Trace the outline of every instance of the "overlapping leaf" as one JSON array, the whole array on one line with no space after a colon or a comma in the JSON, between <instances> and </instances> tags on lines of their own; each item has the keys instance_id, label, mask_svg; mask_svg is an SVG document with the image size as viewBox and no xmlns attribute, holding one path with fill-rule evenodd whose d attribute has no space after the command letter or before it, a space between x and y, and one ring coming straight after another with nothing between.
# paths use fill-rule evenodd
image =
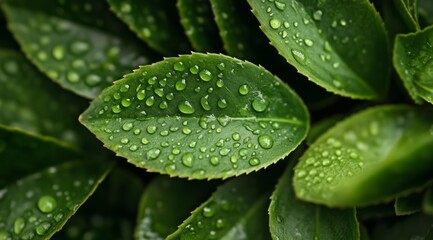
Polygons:
<instances>
[{"instance_id":1,"label":"overlapping leaf","mask_svg":"<svg viewBox=\"0 0 433 240\"><path fill-rule=\"evenodd\" d=\"M159 176L152 181L143 193L139 208L136 228L135 233L135 239L139 240L150 239L156 240L163 239L176 230L183 220L187 218L192 210L197 207L208 198L214 189L215 184L201 181L189 181L181 179L171 179L165 176Z\"/></svg>"},{"instance_id":2,"label":"overlapping leaf","mask_svg":"<svg viewBox=\"0 0 433 240\"><path fill-rule=\"evenodd\" d=\"M267 226L266 217L266 208L268 205L269 192L274 178L268 175L257 174L240 177L227 181L224 185L220 186L214 194L204 203L192 212L191 216L182 223L177 231L167 237L167 239L188 239L192 240L211 239L236 239L240 240L255 239L268 239L270 238Z\"/></svg>"},{"instance_id":3,"label":"overlapping leaf","mask_svg":"<svg viewBox=\"0 0 433 240\"><path fill-rule=\"evenodd\" d=\"M240 61L223 55L207 54L193 54L168 59L139 69L103 92L81 116L81 122L95 134L107 147L137 166L169 175L201 179L206 178L224 178L260 169L278 161L292 151L305 137L308 127L309 117L304 105L298 96L283 83L264 69L247 62Z\"/></svg>"},{"instance_id":4,"label":"overlapping leaf","mask_svg":"<svg viewBox=\"0 0 433 240\"><path fill-rule=\"evenodd\" d=\"M433 27L430 27L416 33L402 34L397 36L395 41L393 58L394 66L402 80L405 87L415 102L420 103L424 100L432 104L433 104Z\"/></svg>"},{"instance_id":5,"label":"overlapping leaf","mask_svg":"<svg viewBox=\"0 0 433 240\"><path fill-rule=\"evenodd\" d=\"M262 29L269 39L271 43L289 63L296 67L298 71L317 84L334 93L351 98L368 99L381 98L384 94L388 85L389 67L389 54L386 33L381 19L369 1L365 0L345 1L337 0L319 1L315 2L303 0L298 0L290 2L274 1L248 0L256 16L261 24ZM356 8L356 14L352 13Z\"/></svg>"},{"instance_id":6,"label":"overlapping leaf","mask_svg":"<svg viewBox=\"0 0 433 240\"><path fill-rule=\"evenodd\" d=\"M94 98L104 88L110 85L114 79L120 78L122 75L141 64L145 64L150 62L151 53L141 45L127 29L111 14L105 1L99 0L90 2L82 0L68 1L44 0L30 2L23 0L4 0L1 5L7 18L9 27L23 50L33 63L49 77L65 88L88 98Z\"/></svg>"},{"instance_id":7,"label":"overlapping leaf","mask_svg":"<svg viewBox=\"0 0 433 240\"><path fill-rule=\"evenodd\" d=\"M404 21L406 25L411 31L415 31L419 30L420 27L418 21L417 5L417 1L415 0L395 0L393 1L396 7L396 9L399 13Z\"/></svg>"},{"instance_id":8,"label":"overlapping leaf","mask_svg":"<svg viewBox=\"0 0 433 240\"><path fill-rule=\"evenodd\" d=\"M116 15L129 26L132 31L133 31L152 48L168 56L186 52L189 48L189 43L183 32L182 28L180 24L175 1L171 0L170 1L150 0L143 1L139 0L107 0Z\"/></svg>"},{"instance_id":9,"label":"overlapping leaf","mask_svg":"<svg viewBox=\"0 0 433 240\"><path fill-rule=\"evenodd\" d=\"M220 52L222 47L221 39L218 34L218 30L214 20L214 18L209 0L180 0L176 3L179 11L180 19L181 24L184 28L186 34L195 50L201 52Z\"/></svg>"},{"instance_id":10,"label":"overlapping leaf","mask_svg":"<svg viewBox=\"0 0 433 240\"><path fill-rule=\"evenodd\" d=\"M433 110L428 108L420 108L402 105L390 105L371 108L357 114L339 123L316 140L300 159L295 171L294 184L297 196L306 200L325 204L331 206L348 206L368 204L387 200L399 194L421 186L431 179L433 146L432 119Z\"/></svg>"},{"instance_id":11,"label":"overlapping leaf","mask_svg":"<svg viewBox=\"0 0 433 240\"><path fill-rule=\"evenodd\" d=\"M11 184L0 190L0 236L4 239L47 239L60 229L70 216L74 214L82 203L91 195L97 186L107 173L108 169L107 165L99 162L85 161L77 161L73 162L68 162L51 167L43 171L35 173L12 184Z\"/></svg>"},{"instance_id":12,"label":"overlapping leaf","mask_svg":"<svg viewBox=\"0 0 433 240\"><path fill-rule=\"evenodd\" d=\"M38 72L22 55L17 52L4 50L0 50L0 83L2 87L0 89L0 109L2 109L0 116L0 124L47 136L50 136L73 146L85 145L80 137L83 134L87 134L77 121L78 116L85 107L87 103L81 99L55 85Z\"/></svg>"},{"instance_id":13,"label":"overlapping leaf","mask_svg":"<svg viewBox=\"0 0 433 240\"><path fill-rule=\"evenodd\" d=\"M298 239L360 239L359 226L354 208L344 209L333 209L322 206L307 203L297 199L293 191L292 182L293 172L292 165L289 165L276 187L274 192L271 197L271 203L269 207L270 229L273 239L283 239L287 240Z\"/></svg>"}]
</instances>

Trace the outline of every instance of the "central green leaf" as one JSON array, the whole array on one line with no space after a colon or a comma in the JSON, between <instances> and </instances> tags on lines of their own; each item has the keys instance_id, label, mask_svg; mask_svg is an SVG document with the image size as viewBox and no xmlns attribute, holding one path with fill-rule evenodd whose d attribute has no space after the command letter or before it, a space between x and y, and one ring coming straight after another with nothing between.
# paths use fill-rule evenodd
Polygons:
<instances>
[{"instance_id":1,"label":"central green leaf","mask_svg":"<svg viewBox=\"0 0 433 240\"><path fill-rule=\"evenodd\" d=\"M161 62L142 67L104 91L81 116L81 122L95 134L107 147L136 165L145 169L177 176L201 179L206 178L224 178L264 168L289 154L305 138L308 128L309 116L304 104L301 100L287 85L264 69L255 65L222 55L197 53L176 58L168 58Z\"/></svg>"}]
</instances>

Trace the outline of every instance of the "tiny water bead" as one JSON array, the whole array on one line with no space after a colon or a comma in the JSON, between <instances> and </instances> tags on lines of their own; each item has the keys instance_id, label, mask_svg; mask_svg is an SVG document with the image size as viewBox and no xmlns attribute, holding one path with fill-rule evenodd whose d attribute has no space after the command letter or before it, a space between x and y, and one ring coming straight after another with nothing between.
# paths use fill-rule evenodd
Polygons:
<instances>
[{"instance_id":1,"label":"tiny water bead","mask_svg":"<svg viewBox=\"0 0 433 240\"><path fill-rule=\"evenodd\" d=\"M303 51L294 49L290 52L292 52L292 55L297 62L301 64L305 64L307 59L306 58L306 57Z\"/></svg>"},{"instance_id":2,"label":"tiny water bead","mask_svg":"<svg viewBox=\"0 0 433 240\"><path fill-rule=\"evenodd\" d=\"M249 164L252 166L256 166L260 164L260 160L257 158L252 158L249 160Z\"/></svg>"},{"instance_id":3,"label":"tiny water bead","mask_svg":"<svg viewBox=\"0 0 433 240\"><path fill-rule=\"evenodd\" d=\"M49 213L53 211L54 211L57 206L57 201L53 197L49 195L44 195L46 196L43 196L39 199L37 204L39 209L42 213Z\"/></svg>"},{"instance_id":4,"label":"tiny water bead","mask_svg":"<svg viewBox=\"0 0 433 240\"><path fill-rule=\"evenodd\" d=\"M212 204L210 204L206 206L202 209L202 215L207 218L210 218L214 216L216 212L216 209L214 205Z\"/></svg>"}]
</instances>

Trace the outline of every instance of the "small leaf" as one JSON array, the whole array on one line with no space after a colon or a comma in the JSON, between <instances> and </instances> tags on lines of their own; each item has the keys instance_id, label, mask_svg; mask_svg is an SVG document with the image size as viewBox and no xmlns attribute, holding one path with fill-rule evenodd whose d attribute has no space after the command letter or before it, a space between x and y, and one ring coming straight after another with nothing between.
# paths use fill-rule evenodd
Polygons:
<instances>
[{"instance_id":1,"label":"small leaf","mask_svg":"<svg viewBox=\"0 0 433 240\"><path fill-rule=\"evenodd\" d=\"M377 224L371 235L371 240L402 240L415 239L430 240L425 238L428 234L432 224L433 224L433 217L420 214L416 214L405 218L398 218L391 224Z\"/></svg>"},{"instance_id":2,"label":"small leaf","mask_svg":"<svg viewBox=\"0 0 433 240\"><path fill-rule=\"evenodd\" d=\"M81 122L99 138L107 147L137 166L145 168L149 171L155 171L172 175L197 179L210 178L224 178L257 170L276 162L287 155L301 143L307 132L309 119L307 110L299 97L283 83L264 69L255 65L222 55L196 53L175 58L168 58L163 61L140 68L103 92L81 116Z\"/></svg>"},{"instance_id":3,"label":"small leaf","mask_svg":"<svg viewBox=\"0 0 433 240\"><path fill-rule=\"evenodd\" d=\"M218 34L218 30L214 20L212 11L211 6L208 0L180 0L176 3L178 8L180 17L180 21L185 31L186 35L189 39L194 49L200 52L220 52L222 46L221 39Z\"/></svg>"},{"instance_id":4,"label":"small leaf","mask_svg":"<svg viewBox=\"0 0 433 240\"><path fill-rule=\"evenodd\" d=\"M88 142L80 138L82 134L87 134L76 120L79 115L87 104L84 100L62 89L37 71L22 55L17 52L5 50L0 50L0 89L0 109L2 109L0 116L0 124L47 136L53 137L63 142L77 147Z\"/></svg>"},{"instance_id":5,"label":"small leaf","mask_svg":"<svg viewBox=\"0 0 433 240\"><path fill-rule=\"evenodd\" d=\"M338 0L320 1L314 4L310 1L302 0L292 1L290 4L282 1L272 1L248 0L257 18L261 24L261 28L273 45L288 62L296 67L298 71L320 86L331 92L347 97L362 99L372 99L382 97L387 89L389 72L388 44L385 29L379 16L369 1L365 0L345 1ZM356 8L356 15L352 10Z\"/></svg>"},{"instance_id":6,"label":"small leaf","mask_svg":"<svg viewBox=\"0 0 433 240\"><path fill-rule=\"evenodd\" d=\"M71 160L79 157L78 153L70 147L46 137L35 135L15 129L13 129L0 125L0 188L1 188L27 175L41 170L65 160Z\"/></svg>"},{"instance_id":7,"label":"small leaf","mask_svg":"<svg viewBox=\"0 0 433 240\"><path fill-rule=\"evenodd\" d=\"M132 238L136 217L138 203L140 198L140 194L144 189L142 179L132 173L121 168L114 168L93 194L80 209L75 215L71 217L59 233L54 235L51 239L68 240L76 239L79 240L86 239L90 235L92 239L117 240L129 240Z\"/></svg>"},{"instance_id":8,"label":"small leaf","mask_svg":"<svg viewBox=\"0 0 433 240\"><path fill-rule=\"evenodd\" d=\"M423 194L421 193L415 193L408 196L406 196L398 197L395 201L394 207L395 209L395 213L397 216L410 215L414 213L420 212L422 207L422 198Z\"/></svg>"},{"instance_id":9,"label":"small leaf","mask_svg":"<svg viewBox=\"0 0 433 240\"><path fill-rule=\"evenodd\" d=\"M190 217L184 221L177 231L167 237L168 240L173 239L188 239L192 240L211 239L237 239L241 240L248 239L270 239L269 232L267 227L266 208L268 205L269 188L272 183L274 178L269 175L253 174L232 179L228 181L223 185L219 187L215 193L204 203L192 212Z\"/></svg>"},{"instance_id":10,"label":"small leaf","mask_svg":"<svg viewBox=\"0 0 433 240\"><path fill-rule=\"evenodd\" d=\"M316 205L297 200L293 191L292 182L293 172L292 165L289 165L276 187L274 192L271 197L271 203L269 207L270 229L273 239L283 239L287 240L296 239L360 239L359 225L356 216L355 208L347 209L333 209L322 206Z\"/></svg>"},{"instance_id":11,"label":"small leaf","mask_svg":"<svg viewBox=\"0 0 433 240\"><path fill-rule=\"evenodd\" d=\"M1 4L8 21L9 27L23 50L32 62L49 77L63 87L87 98L94 98L101 90L110 85L114 79L119 78L124 74L139 65L150 63L148 57L152 57L150 51L143 48L130 32L108 11L107 4L102 0L89 2L84 0L63 1L42 0L34 2L29 2L25 0L5 0Z\"/></svg>"},{"instance_id":12,"label":"small leaf","mask_svg":"<svg viewBox=\"0 0 433 240\"><path fill-rule=\"evenodd\" d=\"M393 58L394 66L408 92L415 102L420 103L424 100L432 104L433 104L433 50L432 46L433 42L433 26L425 29L419 32L406 34L398 34L395 41Z\"/></svg>"},{"instance_id":13,"label":"small leaf","mask_svg":"<svg viewBox=\"0 0 433 240\"><path fill-rule=\"evenodd\" d=\"M189 216L190 212L208 198L214 189L215 184L201 181L189 181L182 179L171 179L165 176L158 176L151 182L144 192L141 199L138 213L137 224L135 231L135 239L139 240L144 239L163 239L176 230L178 225Z\"/></svg>"},{"instance_id":14,"label":"small leaf","mask_svg":"<svg viewBox=\"0 0 433 240\"><path fill-rule=\"evenodd\" d=\"M396 9L401 16L405 23L408 28L412 31L418 31L420 27L418 22L417 3L416 5L417 0L393 0L394 4L396 7Z\"/></svg>"},{"instance_id":15,"label":"small leaf","mask_svg":"<svg viewBox=\"0 0 433 240\"><path fill-rule=\"evenodd\" d=\"M108 172L107 164L103 164L93 161L76 161L74 162L68 162L48 168L48 169L34 174L20 180L13 184L7 186L0 191L0 236L10 236L3 239L48 239L63 226L70 216L74 214L82 203L89 197Z\"/></svg>"},{"instance_id":16,"label":"small leaf","mask_svg":"<svg viewBox=\"0 0 433 240\"><path fill-rule=\"evenodd\" d=\"M401 105L372 107L340 122L316 140L300 159L295 171L294 185L297 196L303 199L332 206L343 206L364 205L389 200L399 194L414 190L413 188L420 187L430 179L433 168L432 160L433 146L433 134L431 129L433 124L432 109Z\"/></svg>"},{"instance_id":17,"label":"small leaf","mask_svg":"<svg viewBox=\"0 0 433 240\"><path fill-rule=\"evenodd\" d=\"M179 23L179 18L175 3L173 0L168 1L152 0L140 1L142 0L108 0L109 3L114 13L123 21L128 25L130 29L134 32L151 47L165 55L172 55L186 52L189 48L189 44L187 39L183 33L183 29Z\"/></svg>"}]
</instances>

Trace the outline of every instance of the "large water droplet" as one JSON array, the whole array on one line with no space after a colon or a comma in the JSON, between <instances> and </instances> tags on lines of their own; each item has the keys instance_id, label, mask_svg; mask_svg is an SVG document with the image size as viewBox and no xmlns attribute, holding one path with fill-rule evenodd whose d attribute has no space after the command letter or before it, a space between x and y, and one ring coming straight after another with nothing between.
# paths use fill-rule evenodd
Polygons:
<instances>
[{"instance_id":1,"label":"large water droplet","mask_svg":"<svg viewBox=\"0 0 433 240\"><path fill-rule=\"evenodd\" d=\"M286 6L286 4L282 2L278 1L274 1L276 2L274 3L276 8L280 10L284 10Z\"/></svg>"},{"instance_id":2,"label":"large water droplet","mask_svg":"<svg viewBox=\"0 0 433 240\"><path fill-rule=\"evenodd\" d=\"M178 91L183 91L186 87L186 80L184 79L180 79L182 80L178 80L175 84L175 89Z\"/></svg>"},{"instance_id":3,"label":"large water droplet","mask_svg":"<svg viewBox=\"0 0 433 240\"><path fill-rule=\"evenodd\" d=\"M223 109L227 107L227 103L225 99L223 98L222 98L218 100L217 104L219 108Z\"/></svg>"},{"instance_id":4,"label":"large water droplet","mask_svg":"<svg viewBox=\"0 0 433 240\"><path fill-rule=\"evenodd\" d=\"M193 66L189 69L191 73L195 75L199 73L199 67L196 65Z\"/></svg>"},{"instance_id":5,"label":"large water droplet","mask_svg":"<svg viewBox=\"0 0 433 240\"><path fill-rule=\"evenodd\" d=\"M268 101L267 101L264 99L254 99L252 103L252 107L255 111L260 112L261 112L265 111L268 105Z\"/></svg>"},{"instance_id":6,"label":"large water droplet","mask_svg":"<svg viewBox=\"0 0 433 240\"><path fill-rule=\"evenodd\" d=\"M301 64L305 64L307 59L306 58L306 57L303 51L294 49L290 52L292 52L292 55L297 62Z\"/></svg>"},{"instance_id":7,"label":"large water droplet","mask_svg":"<svg viewBox=\"0 0 433 240\"><path fill-rule=\"evenodd\" d=\"M38 206L39 210L43 213L49 213L53 211L57 206L57 202L53 197L49 195L44 195L46 196L42 196L38 201Z\"/></svg>"},{"instance_id":8,"label":"large water droplet","mask_svg":"<svg viewBox=\"0 0 433 240\"><path fill-rule=\"evenodd\" d=\"M66 76L68 81L72 83L76 83L79 82L80 78L79 74L73 71L68 71L67 76Z\"/></svg>"},{"instance_id":9,"label":"large water droplet","mask_svg":"<svg viewBox=\"0 0 433 240\"><path fill-rule=\"evenodd\" d=\"M281 21L279 19L275 18L274 18L270 20L269 25L270 23L271 28L276 29L278 29L281 25Z\"/></svg>"},{"instance_id":10,"label":"large water droplet","mask_svg":"<svg viewBox=\"0 0 433 240\"><path fill-rule=\"evenodd\" d=\"M161 150L156 148L152 148L154 149L150 149L147 153L146 155L148 159L153 160L159 157L159 156L161 152Z\"/></svg>"},{"instance_id":11,"label":"large water droplet","mask_svg":"<svg viewBox=\"0 0 433 240\"><path fill-rule=\"evenodd\" d=\"M271 136L267 135L261 135L260 137L259 135L258 141L260 146L265 149L269 149L272 148L273 144L273 140Z\"/></svg>"},{"instance_id":12,"label":"large water droplet","mask_svg":"<svg viewBox=\"0 0 433 240\"><path fill-rule=\"evenodd\" d=\"M200 100L201 105L203 109L207 111L211 110L211 109L210 105L208 101L209 95L205 95L207 96L203 96Z\"/></svg>"},{"instance_id":13,"label":"large water droplet","mask_svg":"<svg viewBox=\"0 0 433 240\"><path fill-rule=\"evenodd\" d=\"M20 217L16 219L14 223L14 230L15 234L19 235L22 231L24 228L26 224L25 219Z\"/></svg>"},{"instance_id":14,"label":"large water droplet","mask_svg":"<svg viewBox=\"0 0 433 240\"><path fill-rule=\"evenodd\" d=\"M212 156L210 159L210 161L211 165L215 166L219 164L219 158L216 156Z\"/></svg>"},{"instance_id":15,"label":"large water droplet","mask_svg":"<svg viewBox=\"0 0 433 240\"><path fill-rule=\"evenodd\" d=\"M199 74L200 78L204 81L210 81L212 78L212 74L209 70L205 69L201 70Z\"/></svg>"},{"instance_id":16,"label":"large water droplet","mask_svg":"<svg viewBox=\"0 0 433 240\"><path fill-rule=\"evenodd\" d=\"M182 164L187 167L192 167L193 165L194 157L193 153L187 153L183 155L182 160Z\"/></svg>"},{"instance_id":17,"label":"large water droplet","mask_svg":"<svg viewBox=\"0 0 433 240\"><path fill-rule=\"evenodd\" d=\"M129 123L131 122L123 124L122 129L125 131L129 131L134 127L133 123Z\"/></svg>"},{"instance_id":18,"label":"large water droplet","mask_svg":"<svg viewBox=\"0 0 433 240\"><path fill-rule=\"evenodd\" d=\"M171 173L175 172L176 170L176 165L173 163L169 163L171 164L167 164L164 169L165 169L166 172L170 174Z\"/></svg>"},{"instance_id":19,"label":"large water droplet","mask_svg":"<svg viewBox=\"0 0 433 240\"><path fill-rule=\"evenodd\" d=\"M185 70L185 66L184 66L183 62L176 62L175 64L174 62L173 68L175 71L179 71L180 72Z\"/></svg>"},{"instance_id":20,"label":"large water droplet","mask_svg":"<svg viewBox=\"0 0 433 240\"><path fill-rule=\"evenodd\" d=\"M248 85L244 84L240 86L238 90L241 95L247 95L249 93L249 89Z\"/></svg>"},{"instance_id":21,"label":"large water droplet","mask_svg":"<svg viewBox=\"0 0 433 240\"><path fill-rule=\"evenodd\" d=\"M184 102L181 102L178 106L179 111L185 114L192 114L196 111L195 110L191 104L191 103L187 101L182 101Z\"/></svg>"}]
</instances>

